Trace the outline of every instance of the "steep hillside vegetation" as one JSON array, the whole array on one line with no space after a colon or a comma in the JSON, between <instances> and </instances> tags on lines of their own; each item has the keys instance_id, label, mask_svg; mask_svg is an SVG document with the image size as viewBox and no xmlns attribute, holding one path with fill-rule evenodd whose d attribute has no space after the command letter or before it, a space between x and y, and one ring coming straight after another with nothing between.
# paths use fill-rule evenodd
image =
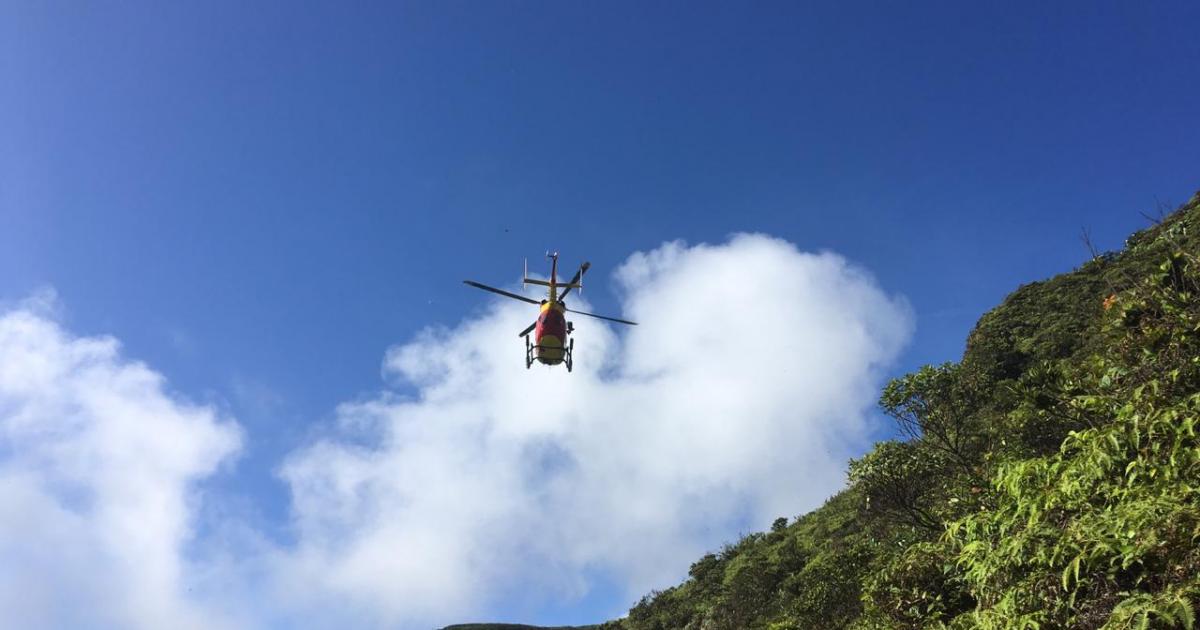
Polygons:
<instances>
[{"instance_id":1,"label":"steep hillside vegetation","mask_svg":"<svg viewBox=\"0 0 1200 630\"><path fill-rule=\"evenodd\" d=\"M1200 374L1200 194L1161 223L1129 238L1123 252L1095 257L1071 273L1021 287L977 323L961 362L927 367L891 382L879 400L906 439L881 443L850 465L850 485L819 509L792 522L780 518L769 532L750 535L694 562L685 583L644 597L624 619L605 625L626 630L976 628L1191 628L1200 596Z\"/></svg>"}]
</instances>

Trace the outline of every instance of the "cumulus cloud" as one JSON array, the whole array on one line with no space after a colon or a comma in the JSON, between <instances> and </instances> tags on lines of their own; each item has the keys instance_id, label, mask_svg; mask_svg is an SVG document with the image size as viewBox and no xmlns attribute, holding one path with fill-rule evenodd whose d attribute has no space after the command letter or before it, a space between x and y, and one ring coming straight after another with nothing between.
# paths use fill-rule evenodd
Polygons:
<instances>
[{"instance_id":1,"label":"cumulus cloud","mask_svg":"<svg viewBox=\"0 0 1200 630\"><path fill-rule=\"evenodd\" d=\"M789 243L760 235L739 235L720 245L670 244L631 256L614 274L626 315L642 324L619 332L606 323L577 316L576 371L524 366L520 332L535 314L528 305L478 296L485 307L455 327L433 327L385 353L384 374L391 386L376 396L341 405L332 427L280 463L279 475L291 491L288 540L275 540L252 520L239 516L239 504L253 497L200 495L200 483L238 452L243 436L233 419L174 395L153 369L123 357L114 338L74 336L60 325L52 295L0 310L0 585L0 621L11 627L427 627L490 615L511 601L563 600L584 596L599 576L625 588L629 600L679 580L696 557L743 533L813 508L843 484L845 461L864 447L881 373L910 337L912 318L904 300L889 296L863 271L833 253L803 253ZM198 537L202 500L205 535Z\"/></svg>"},{"instance_id":2,"label":"cumulus cloud","mask_svg":"<svg viewBox=\"0 0 1200 630\"><path fill-rule=\"evenodd\" d=\"M484 313L453 328L432 328L386 354L385 371L401 390L340 407L334 434L290 455L280 472L292 491L297 544L277 558L287 588L317 618L333 609L357 611L360 620L416 626L473 617L501 599L536 592L548 597L579 597L595 575L615 576L632 597L677 581L694 558L738 534L813 508L843 484L845 460L862 447L882 371L909 338L913 320L905 301L886 295L868 274L836 255L803 253L787 242L760 235L740 235L721 245L666 244L652 252L633 254L615 274L624 296L625 314L642 324L617 335L607 324L577 316L576 371L523 366L523 349L516 335L533 317L529 306L495 300Z\"/></svg>"},{"instance_id":3,"label":"cumulus cloud","mask_svg":"<svg viewBox=\"0 0 1200 630\"><path fill-rule=\"evenodd\" d=\"M210 408L186 402L166 391L163 377L143 364L121 358L119 344L110 337L74 337L57 323L53 294L44 293L0 313L0 515L0 618L6 627L173 628L220 628L221 615L188 596L187 590L195 584L195 572L182 551L195 530L196 481L206 476L238 450L241 438L238 428Z\"/></svg>"}]
</instances>

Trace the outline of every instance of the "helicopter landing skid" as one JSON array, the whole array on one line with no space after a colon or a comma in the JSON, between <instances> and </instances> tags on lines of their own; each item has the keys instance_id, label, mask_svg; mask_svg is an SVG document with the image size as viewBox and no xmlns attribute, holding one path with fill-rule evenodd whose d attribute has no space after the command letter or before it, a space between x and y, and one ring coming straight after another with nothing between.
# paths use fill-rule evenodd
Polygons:
<instances>
[{"instance_id":1,"label":"helicopter landing skid","mask_svg":"<svg viewBox=\"0 0 1200 630\"><path fill-rule=\"evenodd\" d=\"M573 368L573 352L574 338L569 340L568 345L563 349L563 357L562 361L565 365L569 373ZM535 360L534 351L542 347L533 345L528 336L525 337L526 349L526 353L525 360L527 369L531 368L532 364ZM556 347L552 349L560 349Z\"/></svg>"}]
</instances>

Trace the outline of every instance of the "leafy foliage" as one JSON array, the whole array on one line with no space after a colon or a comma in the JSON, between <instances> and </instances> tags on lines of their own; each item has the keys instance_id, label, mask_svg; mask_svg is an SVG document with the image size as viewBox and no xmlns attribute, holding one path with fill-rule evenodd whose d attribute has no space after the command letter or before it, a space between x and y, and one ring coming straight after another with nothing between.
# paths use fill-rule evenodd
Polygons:
<instances>
[{"instance_id":1,"label":"leafy foliage","mask_svg":"<svg viewBox=\"0 0 1200 630\"><path fill-rule=\"evenodd\" d=\"M958 553L958 565L980 604L971 621L980 626L1006 626L1012 617L1055 627L1193 627L1193 608L1200 595L1200 451L1197 431L1200 420L1200 311L1196 298L1200 283L1200 261L1191 253L1176 252L1142 283L1117 298L1120 307L1105 323L1113 342L1111 351L1068 374L1059 391L1051 393L1089 427L1070 432L1056 454L1004 462L994 476L995 506L949 524L945 539Z\"/></svg>"}]
</instances>

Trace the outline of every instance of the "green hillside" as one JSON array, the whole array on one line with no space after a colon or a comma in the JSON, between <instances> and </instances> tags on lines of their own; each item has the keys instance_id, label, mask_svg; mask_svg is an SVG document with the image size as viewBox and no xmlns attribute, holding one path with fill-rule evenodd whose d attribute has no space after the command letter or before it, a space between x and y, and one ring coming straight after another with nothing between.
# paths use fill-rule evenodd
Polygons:
<instances>
[{"instance_id":1,"label":"green hillside","mask_svg":"<svg viewBox=\"0 0 1200 630\"><path fill-rule=\"evenodd\" d=\"M627 630L999 628L1192 628L1200 593L1200 300L1200 194L1162 222L1129 238L1122 252L1097 256L1072 272L1021 287L978 321L960 362L926 367L890 382L879 401L906 439L880 443L850 466L850 484L822 507L791 522L780 517L769 532L752 534L694 562L684 583L644 597L624 618L602 626Z\"/></svg>"},{"instance_id":2,"label":"green hillside","mask_svg":"<svg viewBox=\"0 0 1200 630\"><path fill-rule=\"evenodd\" d=\"M978 321L960 363L926 367L893 381L882 392L880 406L895 420L907 439L881 443L850 466L851 485L823 506L791 523L780 518L770 532L751 535L695 562L685 583L645 596L618 625L623 629L996 628L1192 628L1200 593L1200 375L1200 195L1160 223L1129 238L1123 252L1095 257L1073 272L1022 287Z\"/></svg>"},{"instance_id":3,"label":"green hillside","mask_svg":"<svg viewBox=\"0 0 1200 630\"><path fill-rule=\"evenodd\" d=\"M892 381L882 392L880 407L895 419L906 440L883 442L850 465L850 486L816 510L790 523L780 518L770 532L753 534L695 562L685 583L644 597L618 625L626 630L767 628L773 630L820 628L1191 628L1200 593L1200 377L1200 194L1162 222L1129 238L1123 252L1095 257L1071 273L1021 287L977 323L960 362L927 367Z\"/></svg>"}]
</instances>

